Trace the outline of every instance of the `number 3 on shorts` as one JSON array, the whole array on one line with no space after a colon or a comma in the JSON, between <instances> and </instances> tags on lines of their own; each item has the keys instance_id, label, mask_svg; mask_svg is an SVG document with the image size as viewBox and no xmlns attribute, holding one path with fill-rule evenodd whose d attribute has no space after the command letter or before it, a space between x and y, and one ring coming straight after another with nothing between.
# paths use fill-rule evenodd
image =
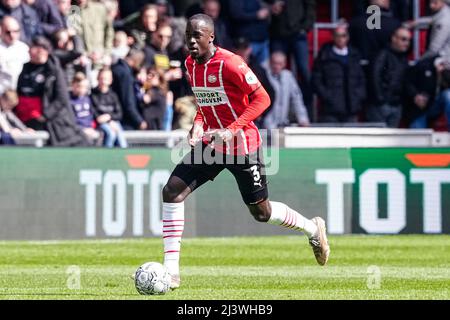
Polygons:
<instances>
[{"instance_id":1,"label":"number 3 on shorts","mask_svg":"<svg viewBox=\"0 0 450 320\"><path fill-rule=\"evenodd\" d=\"M250 168L251 172L252 170L253 177L255 182L254 183L255 187L257 185L261 186L261 176L259 170L258 172L258 167L259 166L255 165Z\"/></svg>"}]
</instances>

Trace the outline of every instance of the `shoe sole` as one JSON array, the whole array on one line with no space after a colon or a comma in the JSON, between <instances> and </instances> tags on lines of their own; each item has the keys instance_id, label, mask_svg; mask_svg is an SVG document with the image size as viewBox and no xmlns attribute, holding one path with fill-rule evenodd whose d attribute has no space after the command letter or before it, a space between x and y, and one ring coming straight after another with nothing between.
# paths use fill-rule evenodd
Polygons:
<instances>
[{"instance_id":1,"label":"shoe sole","mask_svg":"<svg viewBox=\"0 0 450 320\"><path fill-rule=\"evenodd\" d=\"M321 245L322 253L321 257L316 257L317 262L322 266L326 265L328 261L330 253L330 249L327 237L326 230L326 226L325 222L322 218L318 217L317 217L313 219L315 221L319 231L319 236L320 242L321 244L325 243L325 245Z\"/></svg>"}]
</instances>

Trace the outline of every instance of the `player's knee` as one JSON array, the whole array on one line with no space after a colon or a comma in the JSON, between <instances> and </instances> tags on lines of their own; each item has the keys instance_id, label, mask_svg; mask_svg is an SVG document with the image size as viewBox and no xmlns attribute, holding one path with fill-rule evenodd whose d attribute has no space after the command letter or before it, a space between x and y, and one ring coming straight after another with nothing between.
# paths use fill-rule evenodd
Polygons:
<instances>
[{"instance_id":1,"label":"player's knee","mask_svg":"<svg viewBox=\"0 0 450 320\"><path fill-rule=\"evenodd\" d=\"M258 205L248 205L250 212L256 221L264 223L266 223L269 221L270 217L270 209L269 209L266 207Z\"/></svg>"},{"instance_id":2,"label":"player's knee","mask_svg":"<svg viewBox=\"0 0 450 320\"><path fill-rule=\"evenodd\" d=\"M164 187L162 192L163 200L164 202L169 203L180 203L184 201L185 197L184 195L175 188L168 183Z\"/></svg>"}]
</instances>

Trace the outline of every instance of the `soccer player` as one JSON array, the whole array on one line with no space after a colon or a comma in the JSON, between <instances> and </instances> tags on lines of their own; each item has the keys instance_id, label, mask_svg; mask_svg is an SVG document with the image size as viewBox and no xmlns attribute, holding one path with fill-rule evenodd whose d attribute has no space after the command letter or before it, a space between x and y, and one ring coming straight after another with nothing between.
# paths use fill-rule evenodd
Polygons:
<instances>
[{"instance_id":1,"label":"soccer player","mask_svg":"<svg viewBox=\"0 0 450 320\"><path fill-rule=\"evenodd\" d=\"M324 220L319 217L310 220L281 202L269 201L266 176L264 172L264 166L260 157L261 137L253 121L261 115L270 103L270 98L254 74L239 56L214 45L214 23L208 15L198 14L190 18L187 25L185 36L190 55L185 62L190 84L195 95L198 111L188 138L192 148L190 153L176 166L163 190L163 224L164 264L168 269L172 277L171 289L179 288L180 282L180 271L179 266L181 239L184 227L184 201L189 194L208 181L213 180L222 170L227 169L232 173L236 180L243 199L250 212L257 221L301 231L307 235L317 261L321 265L326 265L330 252ZM210 158L220 159L211 163Z\"/></svg>"}]
</instances>

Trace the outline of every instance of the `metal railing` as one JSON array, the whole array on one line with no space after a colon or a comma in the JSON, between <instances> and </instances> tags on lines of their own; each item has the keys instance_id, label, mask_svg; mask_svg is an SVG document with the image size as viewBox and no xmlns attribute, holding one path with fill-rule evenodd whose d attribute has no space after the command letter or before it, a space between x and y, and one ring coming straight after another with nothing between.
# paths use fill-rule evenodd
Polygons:
<instances>
[{"instance_id":1,"label":"metal railing","mask_svg":"<svg viewBox=\"0 0 450 320\"><path fill-rule=\"evenodd\" d=\"M327 148L334 147L338 148L353 147L450 147L450 133L444 132L435 132L431 129L416 130L410 129L394 129L377 127L379 124L361 124L359 123L352 126L334 127L323 127L319 125L308 128L290 127L282 128L275 136L272 132L271 139L275 139L278 141L272 141L271 145L281 146L291 148ZM143 147L159 147L172 148L178 143L187 137L187 130L175 130L170 132L158 131L125 131L125 136L130 148ZM32 134L26 134L15 140L19 146L26 146L41 147L45 146L48 138L48 132L37 132Z\"/></svg>"},{"instance_id":2,"label":"metal railing","mask_svg":"<svg viewBox=\"0 0 450 320\"><path fill-rule=\"evenodd\" d=\"M124 131L124 135L130 147L159 146L171 148L183 139L186 139L188 131L180 129L168 132L164 131ZM31 133L24 133L13 138L18 146L29 147L36 147L41 148L47 145L49 134L45 131L38 131Z\"/></svg>"}]
</instances>

